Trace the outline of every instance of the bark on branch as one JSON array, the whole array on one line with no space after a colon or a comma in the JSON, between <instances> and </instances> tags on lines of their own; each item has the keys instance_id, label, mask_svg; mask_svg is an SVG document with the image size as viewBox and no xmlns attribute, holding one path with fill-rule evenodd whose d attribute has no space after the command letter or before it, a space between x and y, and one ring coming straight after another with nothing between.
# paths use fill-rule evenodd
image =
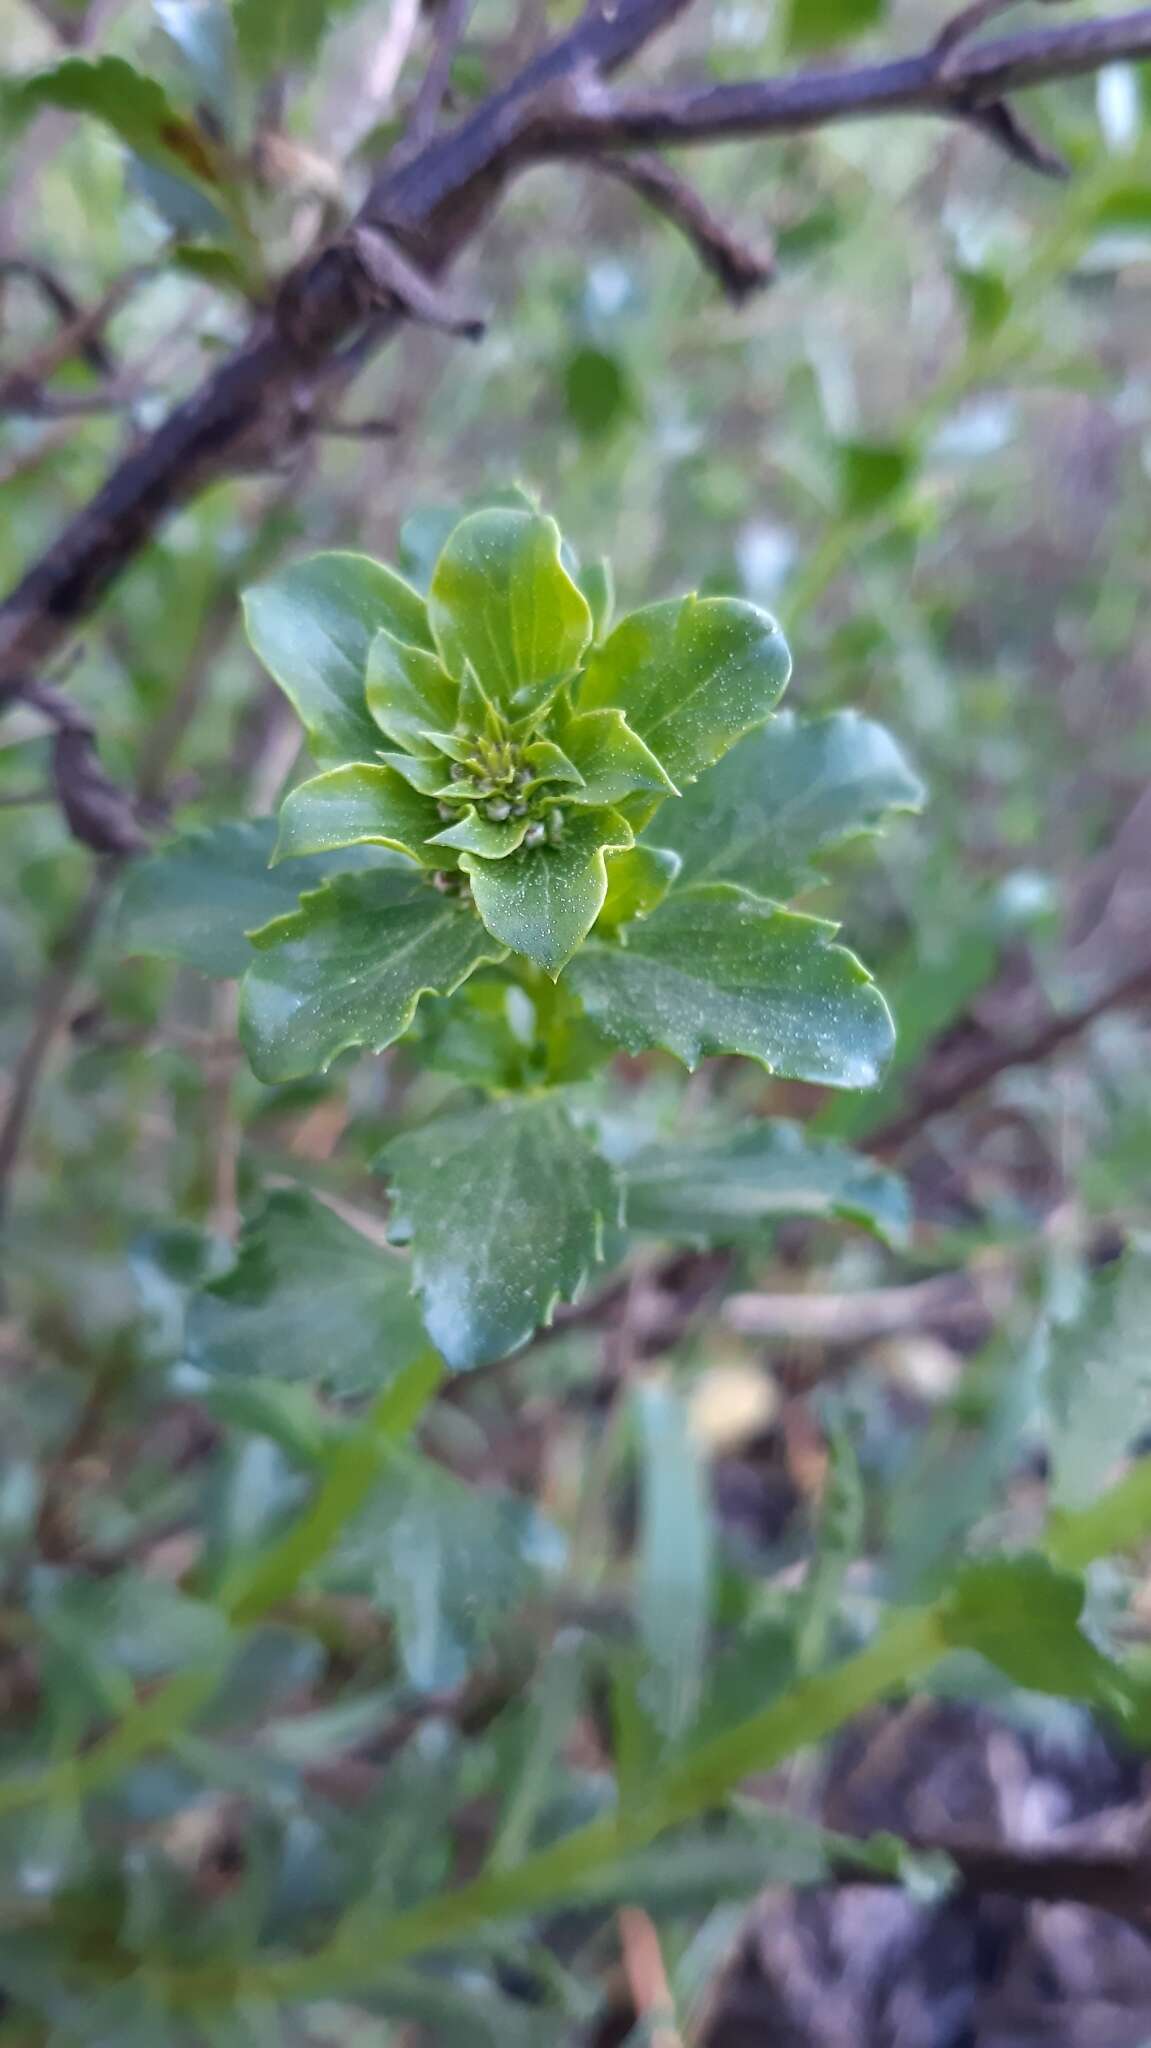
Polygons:
<instances>
[{"instance_id":1,"label":"bark on branch","mask_svg":"<svg viewBox=\"0 0 1151 2048\"><path fill-rule=\"evenodd\" d=\"M383 236L409 267L407 291L391 291L367 273L354 234L324 249L289 275L272 310L258 319L246 341L152 436L125 458L0 606L0 702L22 694L169 514L223 476L278 462L313 431L321 407L403 320L418 316L410 273L426 281L428 293L498 200L510 176L536 161L633 149L795 133L840 120L913 113L976 123L1024 162L1051 167L1004 102L1010 91L1151 56L1151 8L969 44L967 40L882 64L761 81L634 95L615 94L606 81L684 9L689 0L594 0L581 19L455 129L433 136L411 155L401 147L375 180L353 228Z\"/></svg>"}]
</instances>

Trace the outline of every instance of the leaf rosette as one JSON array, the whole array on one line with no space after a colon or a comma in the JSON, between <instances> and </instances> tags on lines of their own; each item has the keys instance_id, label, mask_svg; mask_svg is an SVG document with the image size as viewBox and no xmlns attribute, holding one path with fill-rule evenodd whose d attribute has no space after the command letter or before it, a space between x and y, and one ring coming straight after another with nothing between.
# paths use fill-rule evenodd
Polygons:
<instances>
[{"instance_id":1,"label":"leaf rosette","mask_svg":"<svg viewBox=\"0 0 1151 2048\"><path fill-rule=\"evenodd\" d=\"M532 509L494 508L469 514L446 537L425 598L390 569L350 553L318 555L247 594L251 643L299 711L319 771L293 789L282 806L273 862L334 856L347 849L379 849L379 868L335 876L252 936L257 958L246 979L243 1032L256 1072L275 1082L323 1069L347 1045L385 1046L410 1027L422 995L450 995L478 966L500 969L530 989L564 973L569 1005L583 1010L609 1045L663 1047L690 1064L708 1051L744 1051L780 1072L846 1086L874 1080L890 1046L891 1019L864 968L830 940L832 927L784 910L734 876L700 886L651 823L664 804L680 810L693 785L749 735L767 726L789 678L790 654L775 620L756 606L734 598L689 596L640 609L610 628L592 612L555 522Z\"/></svg>"}]
</instances>

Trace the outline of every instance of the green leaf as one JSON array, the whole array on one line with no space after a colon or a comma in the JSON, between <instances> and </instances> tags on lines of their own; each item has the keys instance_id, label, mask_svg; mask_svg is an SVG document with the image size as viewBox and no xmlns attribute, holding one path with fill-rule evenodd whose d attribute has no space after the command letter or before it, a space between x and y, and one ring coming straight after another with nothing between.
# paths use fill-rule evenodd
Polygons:
<instances>
[{"instance_id":1,"label":"green leaf","mask_svg":"<svg viewBox=\"0 0 1151 2048\"><path fill-rule=\"evenodd\" d=\"M707 1480L689 1428L685 1404L674 1389L657 1379L640 1381L634 1392L640 1451L640 1508L636 1603L638 1632L650 1669L641 1696L666 1738L674 1741L692 1726L699 1708L707 1672L712 1574L712 1535Z\"/></svg>"},{"instance_id":2,"label":"green leaf","mask_svg":"<svg viewBox=\"0 0 1151 2048\"><path fill-rule=\"evenodd\" d=\"M613 810L567 811L559 842L526 847L496 862L467 852L461 855L460 864L470 876L475 905L487 930L511 949L532 959L555 979L592 927L605 901L607 886L605 852L626 849L632 842L631 827Z\"/></svg>"},{"instance_id":3,"label":"green leaf","mask_svg":"<svg viewBox=\"0 0 1151 2048\"><path fill-rule=\"evenodd\" d=\"M789 51L806 52L858 35L880 23L886 15L888 0L790 0L786 31L786 45Z\"/></svg>"},{"instance_id":4,"label":"green leaf","mask_svg":"<svg viewBox=\"0 0 1151 2048\"><path fill-rule=\"evenodd\" d=\"M1017 1331L1004 1331L966 1370L956 1395L933 1418L888 1488L883 1506L889 1537L886 1577L892 1600L903 1605L924 1600L946 1583L978 1524L995 1509L1019 1464L1021 1443L1033 1441L1039 1401L1038 1388L1048 1355L1047 1331L1042 1324L1030 1340L1020 1344Z\"/></svg>"},{"instance_id":5,"label":"green leaf","mask_svg":"<svg viewBox=\"0 0 1151 2048\"><path fill-rule=\"evenodd\" d=\"M680 871L679 855L669 850L646 845L637 845L609 857L607 864L607 894L595 928L602 934L613 933L623 924L648 915L663 899Z\"/></svg>"},{"instance_id":6,"label":"green leaf","mask_svg":"<svg viewBox=\"0 0 1151 2048\"><path fill-rule=\"evenodd\" d=\"M894 1031L887 1007L867 972L853 954L831 943L833 925L779 909L725 883L675 891L646 921L625 928L626 945L589 942L569 968L569 977L596 1025L632 1053L662 1046L692 1068L707 1054L734 1052L750 1056L778 1075L853 1089L873 1085L891 1051Z\"/></svg>"},{"instance_id":7,"label":"green leaf","mask_svg":"<svg viewBox=\"0 0 1151 2048\"><path fill-rule=\"evenodd\" d=\"M379 1390L428 1347L412 1288L408 1259L364 1238L323 1203L302 1190L276 1190L242 1232L234 1267L195 1298L189 1315L188 1356L213 1375L321 1384L346 1397Z\"/></svg>"},{"instance_id":8,"label":"green leaf","mask_svg":"<svg viewBox=\"0 0 1151 2048\"><path fill-rule=\"evenodd\" d=\"M576 349L568 358L563 372L564 400L568 416L581 435L593 439L609 432L635 411L634 399L626 370L619 356L594 347L586 346Z\"/></svg>"},{"instance_id":9,"label":"green leaf","mask_svg":"<svg viewBox=\"0 0 1151 2048\"><path fill-rule=\"evenodd\" d=\"M739 599L689 597L648 607L621 620L604 644L592 653L576 703L580 712L619 707L630 726L651 748L676 786L690 783L746 733L766 721L781 696L790 674L790 655L778 624L764 611Z\"/></svg>"},{"instance_id":10,"label":"green leaf","mask_svg":"<svg viewBox=\"0 0 1151 2048\"><path fill-rule=\"evenodd\" d=\"M551 1318L558 1300L571 1298L603 1253L604 1226L619 1219L619 1193L612 1171L574 1125L563 1103L553 1096L496 1101L477 1111L440 1119L390 1143L380 1161L394 1183L397 1214L411 1238L415 1284L422 1297L426 1327L451 1367L465 1369L514 1350Z\"/></svg>"},{"instance_id":11,"label":"green leaf","mask_svg":"<svg viewBox=\"0 0 1151 2048\"><path fill-rule=\"evenodd\" d=\"M924 789L889 732L880 725L849 711L806 722L785 711L735 748L727 758L675 803L662 807L655 836L682 856L684 881L735 882L758 894L785 900L819 878L812 862L855 836L877 830L891 811L918 810L924 800Z\"/></svg>"},{"instance_id":12,"label":"green leaf","mask_svg":"<svg viewBox=\"0 0 1151 2048\"><path fill-rule=\"evenodd\" d=\"M539 739L528 744L523 750L525 764L531 768L534 782L557 781L579 788L582 784L583 778L579 770L553 740Z\"/></svg>"},{"instance_id":13,"label":"green leaf","mask_svg":"<svg viewBox=\"0 0 1151 2048\"><path fill-rule=\"evenodd\" d=\"M916 467L917 458L914 450L903 444L848 441L839 445L840 499L843 514L848 517L863 516L886 504L901 490Z\"/></svg>"},{"instance_id":14,"label":"green leaf","mask_svg":"<svg viewBox=\"0 0 1151 2048\"><path fill-rule=\"evenodd\" d=\"M1010 286L998 272L989 268L978 268L956 264L950 272L966 312L970 335L975 339L983 339L994 333L1002 326L1012 310L1013 299Z\"/></svg>"},{"instance_id":15,"label":"green leaf","mask_svg":"<svg viewBox=\"0 0 1151 2048\"><path fill-rule=\"evenodd\" d=\"M138 156L202 187L218 190L221 180L218 154L209 136L190 118L173 105L161 84L119 56L86 57L71 56L15 84L11 89L13 103L20 112L50 106L96 117Z\"/></svg>"},{"instance_id":16,"label":"green leaf","mask_svg":"<svg viewBox=\"0 0 1151 2048\"><path fill-rule=\"evenodd\" d=\"M1094 225L1107 230L1139 230L1151 227L1151 184L1132 182L1121 187L1108 189L1094 213Z\"/></svg>"},{"instance_id":17,"label":"green leaf","mask_svg":"<svg viewBox=\"0 0 1151 2048\"><path fill-rule=\"evenodd\" d=\"M245 622L253 649L292 702L300 717L317 760L324 766L372 757L378 743L378 729L366 706L365 691L369 654L378 632L385 630L403 643L430 645L424 600L392 571L358 554L334 552L315 556L292 566L244 593Z\"/></svg>"},{"instance_id":18,"label":"green leaf","mask_svg":"<svg viewBox=\"0 0 1151 2048\"><path fill-rule=\"evenodd\" d=\"M1116 1482L1086 1508L1070 1512L1062 1509L1051 1517L1045 1544L1055 1562L1078 1569L1114 1553L1142 1548L1151 1533L1151 1457L1142 1457Z\"/></svg>"},{"instance_id":19,"label":"green leaf","mask_svg":"<svg viewBox=\"0 0 1151 2048\"><path fill-rule=\"evenodd\" d=\"M561 536L553 520L527 512L495 509L471 514L454 529L438 559L429 592L429 617L445 668L458 679L470 665L489 696L506 711L525 713L538 710L559 683L575 671L591 636L591 617L587 602L561 563Z\"/></svg>"},{"instance_id":20,"label":"green leaf","mask_svg":"<svg viewBox=\"0 0 1151 2048\"><path fill-rule=\"evenodd\" d=\"M185 834L130 868L120 900L117 935L125 951L180 961L204 973L227 978L242 974L253 958L247 933L294 909L302 887L318 883L332 872L379 861L383 855L351 853L344 858L319 857L279 873L269 870L276 834L275 820L264 819L253 822L226 824Z\"/></svg>"},{"instance_id":21,"label":"green leaf","mask_svg":"<svg viewBox=\"0 0 1151 2048\"><path fill-rule=\"evenodd\" d=\"M383 846L412 856L426 866L444 865L426 851L425 842L441 825L436 803L418 793L397 771L383 764L350 763L305 781L290 793L281 807L274 862L331 851L348 846L367 844Z\"/></svg>"},{"instance_id":22,"label":"green leaf","mask_svg":"<svg viewBox=\"0 0 1151 2048\"><path fill-rule=\"evenodd\" d=\"M381 751L378 756L381 762L403 778L411 788L426 796L434 796L443 785L444 764L440 757L428 755L419 757L397 752Z\"/></svg>"},{"instance_id":23,"label":"green leaf","mask_svg":"<svg viewBox=\"0 0 1151 2048\"><path fill-rule=\"evenodd\" d=\"M895 1245L908 1241L911 1203L902 1179L838 1143L811 1138L800 1125L775 1119L751 1125L728 1134L653 1146L628 1162L624 1170L629 1228L716 1245L762 1241L765 1226L784 1216L839 1217L859 1223Z\"/></svg>"},{"instance_id":24,"label":"green leaf","mask_svg":"<svg viewBox=\"0 0 1151 2048\"><path fill-rule=\"evenodd\" d=\"M614 578L610 560L605 556L581 565L578 580L590 607L594 641L599 642L605 637L610 627L614 608Z\"/></svg>"},{"instance_id":25,"label":"green leaf","mask_svg":"<svg viewBox=\"0 0 1151 2048\"><path fill-rule=\"evenodd\" d=\"M73 1658L109 1669L120 1683L127 1677L145 1681L224 1656L229 1634L226 1617L208 1602L194 1599L166 1582L125 1566L114 1579L59 1578L48 1590L36 1619L52 1646Z\"/></svg>"},{"instance_id":26,"label":"green leaf","mask_svg":"<svg viewBox=\"0 0 1151 2048\"><path fill-rule=\"evenodd\" d=\"M1151 1255L1131 1248L1122 1259L1096 1276L1080 1316L1053 1334L1046 1389L1051 1418L1050 1447L1053 1504L1062 1510L1086 1507L1112 1476L1116 1465L1151 1423Z\"/></svg>"},{"instance_id":27,"label":"green leaf","mask_svg":"<svg viewBox=\"0 0 1151 2048\"><path fill-rule=\"evenodd\" d=\"M1115 1702L1124 1691L1123 1674L1091 1641L1080 1626L1085 1600L1084 1584L1079 1574L1059 1568L1037 1553L982 1558L965 1564L941 1608L943 1631L949 1646L977 1652L1022 1687L1070 1699Z\"/></svg>"},{"instance_id":28,"label":"green leaf","mask_svg":"<svg viewBox=\"0 0 1151 2048\"><path fill-rule=\"evenodd\" d=\"M530 1555L540 1525L530 1505L496 1488L468 1486L438 1464L413 1454L392 1459L341 1551L341 1564L367 1572L376 1601L395 1616L405 1676L420 1691L438 1691L456 1686L500 1620L525 1598L534 1577Z\"/></svg>"},{"instance_id":29,"label":"green leaf","mask_svg":"<svg viewBox=\"0 0 1151 2048\"><path fill-rule=\"evenodd\" d=\"M379 1052L408 1029L422 993L451 994L479 964L504 958L464 902L439 895L418 876L385 871L342 878L304 897L296 913L280 918L254 936L257 956L245 979L241 1010L241 1036L256 1074L268 1082L281 1082L325 1070L341 1050L361 1044Z\"/></svg>"},{"instance_id":30,"label":"green leaf","mask_svg":"<svg viewBox=\"0 0 1151 2048\"><path fill-rule=\"evenodd\" d=\"M591 805L614 805L633 793L644 792L658 796L679 794L654 753L628 726L622 710L578 712L553 721L557 740L582 779L582 786L573 792L570 801Z\"/></svg>"},{"instance_id":31,"label":"green leaf","mask_svg":"<svg viewBox=\"0 0 1151 2048\"><path fill-rule=\"evenodd\" d=\"M246 297L250 287L250 278L234 251L221 244L209 244L188 241L169 244L166 253L167 261L180 270L197 277L223 291Z\"/></svg>"},{"instance_id":32,"label":"green leaf","mask_svg":"<svg viewBox=\"0 0 1151 2048\"><path fill-rule=\"evenodd\" d=\"M349 13L358 0L272 0L233 0L236 35L241 59L249 73L260 80L284 69L302 69L313 61L328 32L341 15Z\"/></svg>"},{"instance_id":33,"label":"green leaf","mask_svg":"<svg viewBox=\"0 0 1151 2048\"><path fill-rule=\"evenodd\" d=\"M444 671L437 657L422 647L405 644L388 631L378 632L369 649L366 677L366 700L370 713L383 732L399 746L415 754L427 750L426 734L452 728L457 715L459 687Z\"/></svg>"},{"instance_id":34,"label":"green leaf","mask_svg":"<svg viewBox=\"0 0 1151 2048\"><path fill-rule=\"evenodd\" d=\"M521 845L532 820L527 816L494 820L486 818L471 805L457 822L438 831L430 842L433 846L462 850L478 854L487 859L503 859Z\"/></svg>"}]
</instances>

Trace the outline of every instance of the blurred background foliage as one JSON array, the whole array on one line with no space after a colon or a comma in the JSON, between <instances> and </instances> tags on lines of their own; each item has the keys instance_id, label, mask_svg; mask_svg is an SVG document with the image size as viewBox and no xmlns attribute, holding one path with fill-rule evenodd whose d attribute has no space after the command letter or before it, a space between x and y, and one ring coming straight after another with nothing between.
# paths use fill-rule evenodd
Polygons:
<instances>
[{"instance_id":1,"label":"blurred background foliage","mask_svg":"<svg viewBox=\"0 0 1151 2048\"><path fill-rule=\"evenodd\" d=\"M718 214L776 253L775 281L740 307L726 304L688 246L615 181L570 163L523 178L453 278L489 325L475 345L409 326L284 472L218 485L167 523L87 626L67 682L153 835L266 814L294 764L298 733L240 634L238 591L274 563L318 546L355 546L422 576L452 513L522 481L587 554L612 556L623 609L686 588L742 594L780 613L796 658L789 703L810 715L850 706L889 725L930 789L925 813L844 854L810 906L842 915L897 1011L900 1052L880 1095L829 1100L729 1061L703 1069L683 1098L669 1061L620 1062L603 1113L621 1140L776 1114L866 1146L906 1176L916 1227L900 1243L822 1218L765 1223L738 1244L670 1259L645 1244L596 1314L578 1310L512 1364L452 1388L314 1584L288 1572L225 1656L229 1576L302 1500L337 1413L273 1381L289 1336L320 1379L344 1343L332 1270L383 1228L370 1161L451 1085L403 1048L285 1090L257 1085L236 1054L231 991L125 952L113 902L53 806L44 722L18 708L0 733L0 1059L18 1096L56 973L63 1003L16 1163L4 1156L6 1296L0 1331L0 1652L11 1761L50 1768L160 1676L232 1662L166 1753L27 1811L0 1803L2 2041L62 2043L710 2041L735 2048L788 2017L786 1928L746 1908L763 1879L817 1881L829 1851L799 1823L923 1832L922 1814L885 1763L826 1800L819 1766L795 1765L780 1793L794 1827L709 1864L706 1837L555 1923L529 1952L517 1930L436 1976L394 1975L376 1997L279 2003L272 1987L197 2025L165 2015L163 1957L220 1969L254 1940L321 1926L349 1896L410 1904L475 1864L500 1812L502 1861L602 1803L606 1764L712 1714L724 1720L868 1633L878 1600L930 1594L961 1543L1030 1532L1052 1467L1067 1505L1081 1505L1151 1418L1141 1245L1151 1220L1147 1016L1107 995L1151 967L1151 646L1151 78L1121 66L1032 96L1033 122L1072 165L1068 183L1041 181L959 128L896 120L698 152L690 168ZM12 81L57 63L77 37L154 77L227 163L225 206L123 122L122 78L95 119L6 90L0 217L0 580L10 585L129 446L243 337L254 296L353 206L426 61L430 23L413 0L114 4L1 4ZM924 1783L950 1759L943 1812L1011 1833L1004 1742L1028 1784L1062 1743L1051 1825L1136 1799L1140 1767L1054 1686L966 1661L909 1744ZM921 45L940 24L929 0L701 0L645 65L722 79ZM1046 2038L1137 2045L1149 1967L1080 1914L1081 1984L1047 1991ZM999 2041L978 1970L932 1950L943 1910L906 1905L899 1964L933 2042ZM497 83L570 9L479 0L451 77L459 110ZM284 1329L265 1313L268 1260L300 1280L295 1242L267 1236L266 1194L292 1185L361 1235L306 1267ZM74 352L31 379L62 323L25 263L45 266L84 310L111 298L101 366ZM1138 1648L1145 1617L1139 1573L1113 1563L1093 1591L1093 1629ZM187 1296L227 1267L240 1218L252 1277L184 1328ZM677 2027L642 2006L646 1929L659 1922ZM95 1991L67 1915L121 1962ZM857 1995L878 1998L884 1948L857 1936ZM232 1345L246 1370L207 1382L195 1348ZM703 1645L717 1632L716 1696L702 1697ZM969 2005L941 2019L947 1970Z\"/></svg>"}]
</instances>

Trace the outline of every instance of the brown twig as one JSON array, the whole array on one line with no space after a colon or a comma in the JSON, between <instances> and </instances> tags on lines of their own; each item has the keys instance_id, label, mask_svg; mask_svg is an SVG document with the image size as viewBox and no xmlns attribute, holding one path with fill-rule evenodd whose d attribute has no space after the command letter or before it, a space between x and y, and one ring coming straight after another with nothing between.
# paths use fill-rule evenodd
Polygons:
<instances>
[{"instance_id":1,"label":"brown twig","mask_svg":"<svg viewBox=\"0 0 1151 2048\"><path fill-rule=\"evenodd\" d=\"M0 1126L0 1223L4 1216L13 1174L41 1078L55 1040L65 1023L75 981L82 970L119 871L120 860L112 855L101 862L92 876L85 896L62 937L52 965L41 987L31 1032L12 1069L10 1086Z\"/></svg>"},{"instance_id":2,"label":"brown twig","mask_svg":"<svg viewBox=\"0 0 1151 2048\"><path fill-rule=\"evenodd\" d=\"M770 282L774 274L774 260L768 249L756 247L721 220L694 189L658 157L643 154L631 157L608 154L593 158L594 166L626 185L687 238L702 265L715 277L726 294L737 305Z\"/></svg>"},{"instance_id":3,"label":"brown twig","mask_svg":"<svg viewBox=\"0 0 1151 2048\"><path fill-rule=\"evenodd\" d=\"M724 1323L744 1336L810 1342L832 1347L859 1345L910 1330L942 1327L959 1334L987 1329L990 1306L973 1277L966 1273L946 1273L907 1286L879 1288L841 1296L824 1292L777 1294L751 1292L734 1294L725 1301L721 1312Z\"/></svg>"},{"instance_id":4,"label":"brown twig","mask_svg":"<svg viewBox=\"0 0 1151 2048\"><path fill-rule=\"evenodd\" d=\"M925 1086L905 1110L866 1135L866 1149L874 1153L895 1152L917 1135L926 1122L952 1111L975 1094L981 1093L1005 1072L1023 1066L1041 1064L1107 1012L1151 1000L1151 963L1144 962L1088 1003L1053 1016L1024 1041L1002 1041L975 1057L961 1070L938 1084Z\"/></svg>"},{"instance_id":5,"label":"brown twig","mask_svg":"<svg viewBox=\"0 0 1151 2048\"><path fill-rule=\"evenodd\" d=\"M39 1088L56 1039L65 1025L76 981L84 970L92 944L131 847L102 852L83 901L64 934L41 988L29 1036L16 1062L0 1125L0 1223L5 1213L11 1185ZM207 614L178 690L142 749L136 774L134 802L123 791L113 791L112 801L134 830L136 806L145 811L161 806L165 777L201 700L217 659L236 625L237 615L230 583ZM103 773L91 750L90 728L70 700L42 685L28 693L32 701L48 711L57 700L64 705L64 719L79 720L78 745L90 749L89 776ZM253 572L267 555L272 530L264 520L241 574ZM73 802L78 785L68 782L69 800ZM287 487L281 485L273 504L286 495Z\"/></svg>"},{"instance_id":6,"label":"brown twig","mask_svg":"<svg viewBox=\"0 0 1151 2048\"><path fill-rule=\"evenodd\" d=\"M550 158L799 132L832 122L907 113L983 123L1008 92L1151 56L1151 7L958 47L942 66L936 50L861 68L627 96L611 92L606 81L684 9L683 0L596 0L572 29L551 43L452 132L434 136L408 160L386 164L371 187L356 224L384 234L428 281L437 279L486 218L513 172ZM168 515L223 475L279 459L314 425L316 390L341 388L357 364L347 361L346 345L367 328L375 349L408 313L402 294L390 292L384 310L350 238L309 258L289 277L271 314L261 314L243 346L148 439L131 451L0 608L0 695L18 693L23 679L38 672Z\"/></svg>"},{"instance_id":7,"label":"brown twig","mask_svg":"<svg viewBox=\"0 0 1151 2048\"><path fill-rule=\"evenodd\" d=\"M90 323L73 294L46 264L24 257L0 257L0 279L21 278L32 284L56 316L69 353L78 354L99 376L115 375L115 361L99 332L107 315L102 313L94 325Z\"/></svg>"},{"instance_id":8,"label":"brown twig","mask_svg":"<svg viewBox=\"0 0 1151 2048\"><path fill-rule=\"evenodd\" d=\"M9 413L32 405L38 396L43 401L43 386L60 366L78 355L100 376L114 377L117 365L104 337L108 325L138 286L156 273L153 265L137 265L120 274L91 307L81 308L67 289L54 279L51 301L61 318L58 330L17 369L0 378L0 407ZM0 267L16 274L35 272L42 281L50 274L23 258L12 258Z\"/></svg>"},{"instance_id":9,"label":"brown twig","mask_svg":"<svg viewBox=\"0 0 1151 2048\"><path fill-rule=\"evenodd\" d=\"M1128 1922L1151 1939L1151 1863L1145 1854L1122 1851L1016 1847L945 1835L935 1840L913 1840L908 1845L920 1853L948 1856L958 1872L960 1894L973 1897L991 1894L1044 1903L1069 1903L1108 1913ZM899 1878L844 1860L832 1873L837 1885L898 1885Z\"/></svg>"},{"instance_id":10,"label":"brown twig","mask_svg":"<svg viewBox=\"0 0 1151 2048\"><path fill-rule=\"evenodd\" d=\"M52 728L52 768L55 790L64 816L74 837L97 853L124 856L141 850L146 842L138 824L132 799L107 776L97 754L95 727L78 705L54 684L30 681L23 690L24 699L47 718Z\"/></svg>"}]
</instances>

